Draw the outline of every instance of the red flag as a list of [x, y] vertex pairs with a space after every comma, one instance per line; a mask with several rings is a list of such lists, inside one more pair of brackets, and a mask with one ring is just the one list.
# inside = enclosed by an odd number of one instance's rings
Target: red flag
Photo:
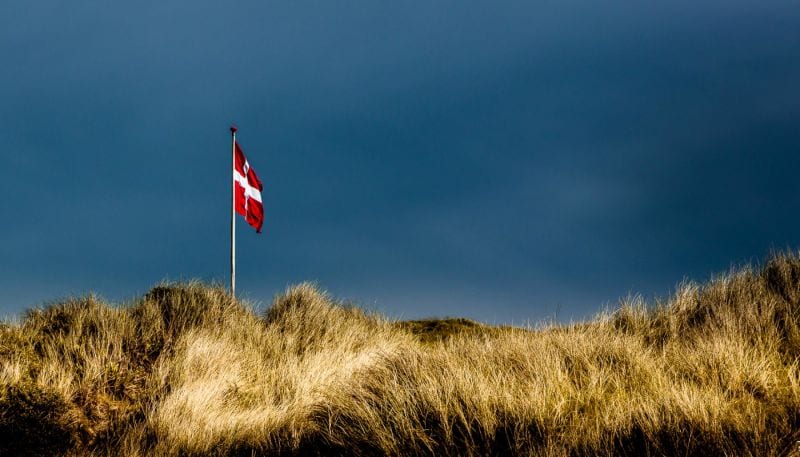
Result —
[[235, 185], [235, 209], [237, 213], [245, 217], [248, 223], [252, 226], [260, 233], [263, 223], [264, 215], [261, 197], [261, 192], [263, 188], [262, 184], [255, 172], [250, 166], [237, 141], [235, 144], [235, 168], [233, 171], [233, 177]]

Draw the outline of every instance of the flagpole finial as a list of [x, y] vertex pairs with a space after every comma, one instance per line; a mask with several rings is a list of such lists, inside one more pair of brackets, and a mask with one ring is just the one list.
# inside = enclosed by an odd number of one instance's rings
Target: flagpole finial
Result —
[[237, 132], [238, 129], [237, 128], [235, 125], [231, 125], [230, 130], [232, 134]]

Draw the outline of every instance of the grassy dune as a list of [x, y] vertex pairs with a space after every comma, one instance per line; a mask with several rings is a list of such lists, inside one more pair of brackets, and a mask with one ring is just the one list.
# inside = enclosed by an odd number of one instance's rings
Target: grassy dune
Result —
[[505, 455], [582, 456], [587, 455], [794, 455], [800, 436], [800, 256], [789, 254], [774, 257], [762, 267], [741, 269], [702, 285], [684, 284], [665, 302], [646, 304], [637, 298], [624, 301], [617, 310], [576, 326], [551, 326], [534, 330], [492, 327], [466, 320], [394, 322], [338, 303], [311, 285], [301, 284], [278, 297], [263, 316], [229, 300], [223, 289], [194, 283], [158, 286], [136, 302], [112, 308], [89, 295], [28, 312], [20, 322], [0, 324], [0, 455]]

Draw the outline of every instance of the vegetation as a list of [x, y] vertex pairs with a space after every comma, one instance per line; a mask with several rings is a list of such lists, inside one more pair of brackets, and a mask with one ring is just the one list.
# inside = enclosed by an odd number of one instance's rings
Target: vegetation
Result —
[[624, 299], [619, 309], [577, 326], [550, 326], [534, 330], [492, 327], [465, 320], [395, 322], [337, 303], [309, 283], [289, 288], [261, 317], [240, 303], [232, 303], [222, 288], [195, 283], [158, 286], [136, 302], [112, 308], [90, 295], [28, 312], [20, 322], [0, 324], [0, 455], [227, 455], [793, 455], [797, 456], [800, 422], [800, 255], [777, 255], [759, 269], [743, 268], [700, 285], [685, 282], [670, 299], [647, 305], [639, 298]]

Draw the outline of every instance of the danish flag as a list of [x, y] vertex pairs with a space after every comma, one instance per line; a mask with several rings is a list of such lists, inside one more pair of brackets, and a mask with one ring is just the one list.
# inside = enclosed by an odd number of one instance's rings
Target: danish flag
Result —
[[261, 196], [261, 192], [263, 188], [262, 184], [255, 172], [250, 166], [238, 143], [234, 141], [235, 151], [235, 167], [233, 171], [233, 176], [235, 191], [235, 211], [246, 218], [247, 222], [256, 229], [257, 233], [261, 233], [261, 229], [263, 224], [264, 214]]

